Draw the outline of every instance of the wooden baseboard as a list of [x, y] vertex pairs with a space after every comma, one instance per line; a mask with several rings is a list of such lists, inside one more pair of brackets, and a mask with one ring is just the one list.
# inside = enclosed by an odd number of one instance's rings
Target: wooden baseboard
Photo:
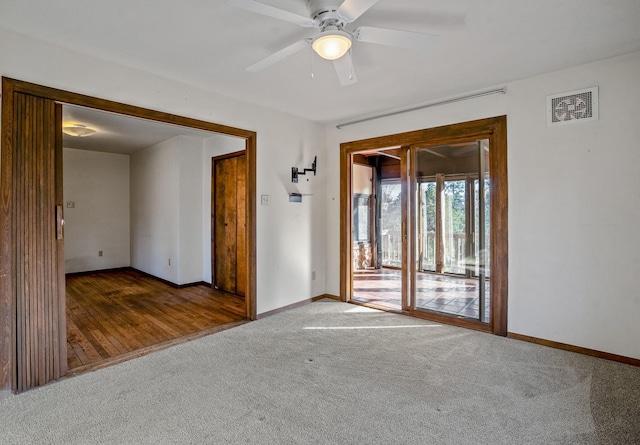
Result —
[[313, 299], [307, 299], [298, 302], [269, 311], [259, 314], [257, 314], [256, 319], [257, 320], [265, 318], [285, 311], [305, 305], [313, 302]]
[[527, 342], [578, 353], [595, 357], [622, 363], [638, 367], [640, 367], [640, 359], [633, 358], [605, 352], [558, 342], [550, 340], [542, 339], [521, 334], [509, 332], [506, 337]]
[[257, 315], [256, 319], [260, 319], [268, 317], [276, 314], [282, 312], [305, 305], [325, 298], [329, 298], [334, 299], [340, 301], [339, 297], [333, 295], [327, 294], [323, 294], [318, 296], [300, 301], [286, 306], [269, 311], [262, 313]]
[[332, 299], [337, 301], [341, 301], [340, 297], [335, 295], [329, 294], [324, 294], [311, 298], [312, 301], [317, 301], [326, 298]]
[[183, 288], [202, 285], [211, 286], [211, 284], [204, 281], [200, 281], [191, 283], [181, 284], [177, 284], [172, 282], [135, 268], [130, 266], [125, 267], [113, 268], [88, 271], [68, 273], [65, 275], [70, 277], [86, 275], [98, 273], [106, 273], [115, 272], [130, 271], [134, 271], [145, 276], [152, 278], [159, 281], [172, 287], [181, 289]]
[[210, 284], [203, 281], [193, 282], [195, 283], [177, 284], [167, 280], [148, 273], [132, 267], [127, 269], [129, 269], [141, 274], [159, 281], [172, 287], [180, 289], [188, 287], [202, 285], [206, 285], [210, 286]]
[[129, 266], [124, 267], [112, 268], [87, 271], [86, 271], [66, 273], [65, 276], [71, 277], [78, 276], [88, 275], [98, 273], [102, 273], [119, 272], [124, 271], [133, 270], [133, 268]]
[[188, 287], [199, 286], [203, 285], [204, 286], [211, 287], [211, 283], [208, 283], [204, 281], [200, 281], [196, 282], [178, 285], [174, 285], [181, 289], [184, 288]]

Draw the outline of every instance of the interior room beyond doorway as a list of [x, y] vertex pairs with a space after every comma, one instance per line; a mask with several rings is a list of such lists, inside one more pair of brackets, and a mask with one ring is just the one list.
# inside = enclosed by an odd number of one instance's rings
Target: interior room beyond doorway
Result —
[[[211, 163], [202, 161], [231, 151], [244, 153], [244, 140], [220, 134], [140, 119], [83, 107], [63, 105], [63, 127], [78, 122], [95, 129], [96, 133], [86, 137], [63, 136], [63, 172], [65, 231], [65, 252], [68, 368], [73, 372], [154, 348], [247, 319], [244, 293], [239, 297], [212, 288], [212, 267], [219, 258], [206, 241], [218, 239], [210, 224], [212, 212]], [[246, 276], [246, 264], [242, 264], [241, 284]], [[246, 192], [242, 190], [243, 206]]]

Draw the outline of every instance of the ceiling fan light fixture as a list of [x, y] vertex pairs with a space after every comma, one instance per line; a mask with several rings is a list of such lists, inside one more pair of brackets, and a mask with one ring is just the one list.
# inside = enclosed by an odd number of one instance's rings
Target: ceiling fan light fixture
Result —
[[334, 30], [326, 30], [313, 40], [312, 45], [313, 50], [321, 57], [328, 60], [335, 60], [340, 58], [345, 55], [352, 45], [352, 40], [350, 35], [345, 32], [336, 29]]
[[63, 133], [71, 136], [78, 137], [85, 137], [90, 136], [96, 133], [96, 130], [81, 124], [68, 124], [63, 126]]

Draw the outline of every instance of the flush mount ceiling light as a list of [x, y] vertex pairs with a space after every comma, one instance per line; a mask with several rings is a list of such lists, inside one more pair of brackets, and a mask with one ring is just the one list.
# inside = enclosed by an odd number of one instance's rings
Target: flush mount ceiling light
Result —
[[352, 44], [351, 36], [345, 32], [331, 26], [332, 29], [328, 29], [324, 31], [317, 37], [313, 40], [312, 45], [313, 50], [321, 57], [328, 60], [335, 60], [340, 58], [345, 55], [350, 48]]
[[63, 133], [71, 136], [78, 137], [85, 137], [90, 136], [96, 133], [96, 130], [93, 129], [81, 124], [67, 124], [63, 126]]

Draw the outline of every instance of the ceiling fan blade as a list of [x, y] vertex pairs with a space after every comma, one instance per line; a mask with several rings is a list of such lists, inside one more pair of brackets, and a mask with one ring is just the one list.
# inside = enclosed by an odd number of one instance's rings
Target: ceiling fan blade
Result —
[[282, 49], [275, 53], [246, 68], [247, 71], [256, 72], [260, 71], [275, 63], [280, 61], [287, 57], [296, 53], [304, 49], [310, 45], [310, 39], [306, 39], [295, 43]]
[[356, 20], [370, 8], [379, 1], [377, 0], [345, 0], [339, 8], [338, 7], [337, 13], [340, 19], [347, 23], [350, 23]]
[[353, 34], [355, 39], [362, 42], [372, 43], [421, 50], [429, 49], [434, 46], [439, 42], [440, 36], [428, 34], [406, 31], [364, 26], [361, 26], [355, 30]]
[[342, 87], [353, 84], [357, 82], [357, 78], [354, 71], [351, 57], [347, 52], [343, 57], [333, 60], [333, 64], [339, 80]]
[[278, 8], [253, 0], [226, 0], [229, 5], [249, 11], [292, 23], [305, 27], [313, 27], [316, 23], [313, 19], [285, 10]]

